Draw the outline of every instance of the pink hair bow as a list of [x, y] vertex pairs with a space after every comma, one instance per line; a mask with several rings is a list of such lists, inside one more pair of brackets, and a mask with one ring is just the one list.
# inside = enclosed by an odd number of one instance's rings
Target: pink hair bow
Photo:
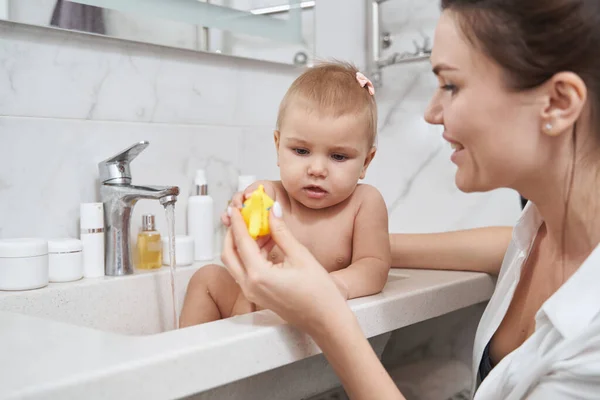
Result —
[[362, 88], [367, 87], [369, 94], [373, 96], [375, 94], [375, 90], [373, 85], [371, 81], [363, 74], [361, 72], [357, 72], [356, 74], [356, 78]]

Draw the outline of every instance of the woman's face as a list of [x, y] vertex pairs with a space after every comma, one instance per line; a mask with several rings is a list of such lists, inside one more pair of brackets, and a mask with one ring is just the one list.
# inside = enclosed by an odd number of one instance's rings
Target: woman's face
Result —
[[436, 29], [431, 62], [439, 83], [439, 87], [433, 97], [425, 114], [427, 123], [444, 125], [444, 137], [455, 150], [451, 158], [457, 166], [456, 183], [459, 189], [466, 192], [493, 190], [502, 187], [517, 189], [529, 183], [541, 166], [548, 162], [540, 148], [543, 144], [540, 115], [544, 106], [536, 89], [518, 92], [509, 90], [506, 86], [501, 68], [477, 49], [463, 36], [454, 12], [446, 10], [442, 14]]

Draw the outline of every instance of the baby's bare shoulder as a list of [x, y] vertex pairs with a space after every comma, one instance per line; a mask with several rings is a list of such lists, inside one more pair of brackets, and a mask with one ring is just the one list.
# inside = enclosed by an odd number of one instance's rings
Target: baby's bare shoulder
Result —
[[359, 205], [365, 204], [385, 205], [383, 197], [377, 188], [371, 185], [367, 184], [360, 184], [356, 187], [352, 201]]
[[283, 185], [281, 181], [270, 181], [271, 185], [275, 192], [276, 200], [281, 203], [285, 206], [289, 204], [289, 196]]

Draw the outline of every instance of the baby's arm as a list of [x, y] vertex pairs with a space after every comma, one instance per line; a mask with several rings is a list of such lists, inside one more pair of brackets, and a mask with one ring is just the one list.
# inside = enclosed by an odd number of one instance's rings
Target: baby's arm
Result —
[[356, 189], [360, 191], [361, 203], [354, 224], [352, 264], [346, 268], [330, 274], [348, 299], [376, 294], [382, 290], [387, 280], [391, 262], [390, 246], [388, 230], [388, 218], [386, 205], [379, 191], [370, 185], [361, 185]]

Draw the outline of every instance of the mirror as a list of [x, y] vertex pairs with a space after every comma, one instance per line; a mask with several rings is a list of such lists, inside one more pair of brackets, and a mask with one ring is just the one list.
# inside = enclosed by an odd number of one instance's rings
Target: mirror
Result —
[[0, 19], [26, 24], [51, 27], [109, 36], [115, 38], [199, 51], [209, 52], [287, 64], [304, 65], [309, 64], [314, 53], [314, 13], [315, 1], [285, 0], [71, 0], [0, 0]]

